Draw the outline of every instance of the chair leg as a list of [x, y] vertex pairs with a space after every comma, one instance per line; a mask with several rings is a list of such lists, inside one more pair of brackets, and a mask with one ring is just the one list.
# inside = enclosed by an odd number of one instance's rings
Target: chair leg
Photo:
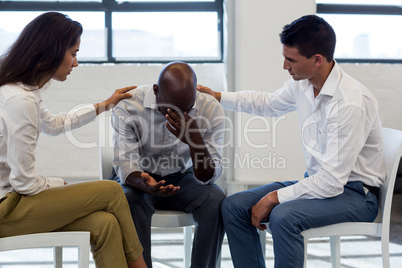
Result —
[[382, 249], [382, 258], [383, 266], [384, 268], [388, 268], [390, 267], [389, 250], [389, 235], [387, 235], [383, 234], [381, 239]]
[[[89, 247], [85, 246], [84, 248], [82, 247], [78, 247], [78, 267], [81, 268], [88, 268], [89, 266], [89, 260], [87, 256], [89, 256]], [[54, 258], [55, 268], [62, 268], [63, 264], [63, 247], [55, 247], [54, 250]]]
[[89, 260], [90, 250], [89, 246], [82, 246], [78, 247], [78, 267], [81, 268], [89, 268]]
[[61, 247], [54, 247], [54, 260], [55, 268], [62, 268], [63, 254], [63, 248]]
[[192, 226], [186, 226], [183, 231], [184, 233], [184, 267], [186, 268], [190, 267], [191, 254], [192, 238]]
[[308, 239], [304, 237], [304, 263], [303, 267], [306, 268], [307, 258], [307, 249]]
[[331, 256], [332, 267], [335, 268], [339, 268], [341, 267], [340, 262], [340, 236], [330, 236], [330, 240]]
[[259, 229], [259, 235], [260, 241], [262, 248], [263, 256], [265, 260], [266, 254], [266, 233], [268, 232], [264, 231], [260, 231]]

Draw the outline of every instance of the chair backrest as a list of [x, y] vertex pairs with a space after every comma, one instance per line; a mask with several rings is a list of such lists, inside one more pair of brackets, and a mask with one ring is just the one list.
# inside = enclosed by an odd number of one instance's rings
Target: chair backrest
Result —
[[108, 179], [112, 173], [113, 167], [112, 163], [113, 159], [113, 143], [112, 139], [113, 133], [113, 129], [111, 125], [111, 112], [103, 112], [98, 118], [99, 151], [100, 163], [100, 179]]
[[382, 222], [390, 222], [390, 217], [392, 200], [394, 188], [396, 177], [397, 172], [402, 153], [402, 131], [387, 128], [383, 128], [383, 158], [385, 163], [386, 169], [386, 179], [383, 186], [381, 190], [379, 203], [380, 213], [381, 218]]

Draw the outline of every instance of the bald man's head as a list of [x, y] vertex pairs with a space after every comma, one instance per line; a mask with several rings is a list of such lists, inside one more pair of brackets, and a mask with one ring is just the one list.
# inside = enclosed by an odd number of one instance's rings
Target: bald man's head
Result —
[[164, 114], [166, 114], [169, 107], [175, 110], [178, 109], [182, 112], [190, 110], [193, 106], [195, 102], [196, 94], [197, 80], [196, 75], [192, 68], [187, 64], [183, 62], [171, 62], [164, 67], [159, 76], [158, 83], [153, 86], [154, 91], [160, 111]]

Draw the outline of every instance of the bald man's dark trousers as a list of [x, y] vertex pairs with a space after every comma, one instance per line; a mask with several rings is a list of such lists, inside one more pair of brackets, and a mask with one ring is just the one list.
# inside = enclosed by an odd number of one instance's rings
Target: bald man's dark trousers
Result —
[[[224, 233], [223, 223], [220, 210], [222, 202], [226, 196], [219, 186], [215, 184], [206, 185], [202, 185], [197, 182], [192, 171], [181, 173], [177, 173], [162, 177], [154, 174], [150, 174], [156, 181], [165, 180], [167, 185], [172, 184], [175, 186], [180, 186], [180, 190], [175, 195], [168, 197], [160, 197], [147, 194], [130, 186], [124, 185], [122, 186], [129, 204], [134, 223], [141, 243], [144, 249], [143, 256], [148, 267], [152, 267], [151, 252], [151, 219], [156, 209], [169, 210], [175, 210], [193, 213], [194, 220], [196, 224], [191, 260], [191, 268], [215, 268], [220, 254]], [[154, 257], [162, 259], [169, 256], [161, 256], [158, 252], [154, 252]], [[119, 182], [119, 178], [113, 173], [111, 178]]]

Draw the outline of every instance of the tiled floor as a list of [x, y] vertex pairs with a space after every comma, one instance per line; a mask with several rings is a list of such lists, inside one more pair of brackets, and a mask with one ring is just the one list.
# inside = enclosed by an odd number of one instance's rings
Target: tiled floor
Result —
[[[354, 267], [375, 268], [382, 267], [381, 260], [381, 252], [379, 240], [375, 239], [368, 240], [364, 237], [350, 237], [342, 240], [342, 267]], [[160, 229], [153, 237], [154, 244], [152, 249], [154, 257], [154, 268], [175, 268], [183, 267], [183, 246], [181, 241], [182, 237], [180, 230], [174, 232], [167, 230], [163, 234]], [[33, 250], [24, 250], [0, 254], [0, 268], [26, 268], [30, 267], [43, 268], [53, 267], [52, 262], [52, 249], [37, 249]], [[310, 242], [308, 246], [308, 259], [307, 266], [324, 268], [331, 267], [329, 245], [327, 239], [315, 239]], [[390, 243], [391, 267], [401, 267], [402, 259], [402, 245]], [[66, 249], [64, 253], [64, 268], [73, 268], [77, 267], [77, 249]], [[229, 250], [226, 239], [222, 249], [222, 257], [221, 268], [229, 268], [233, 267], [231, 262]], [[266, 263], [267, 267], [273, 267], [272, 239], [267, 236], [267, 254]], [[93, 260], [90, 267], [95, 267]]]
[[[342, 267], [349, 268], [353, 267], [360, 268], [375, 268], [382, 267], [380, 241], [377, 239], [362, 237], [344, 237], [341, 243], [341, 259]], [[182, 241], [183, 235], [181, 229], [154, 229], [152, 236], [153, 242], [152, 251], [154, 264], [154, 268], [174, 268], [183, 267], [183, 248]], [[52, 267], [52, 249], [36, 249], [0, 253], [0, 268], [48, 268]], [[402, 193], [394, 196], [391, 228], [390, 255], [391, 267], [396, 268], [401, 267], [402, 259]], [[314, 239], [309, 242], [308, 247], [308, 258], [307, 267], [318, 267], [322, 268], [331, 267], [330, 260], [330, 252], [328, 239]], [[65, 263], [64, 268], [73, 268], [77, 267], [77, 249], [65, 249], [64, 258]], [[226, 238], [225, 238], [222, 250], [222, 257], [221, 268], [229, 268], [233, 267], [231, 261], [229, 249]], [[266, 263], [267, 267], [273, 267], [272, 239], [268, 234], [267, 241]], [[96, 267], [91, 260], [91, 267]]]
[[[375, 268], [382, 267], [381, 258], [381, 251], [379, 239], [368, 239], [365, 237], [349, 237], [342, 240], [342, 267], [346, 267], [367, 268], [371, 267]], [[183, 251], [182, 245], [177, 238], [181, 238], [179, 234], [168, 234], [154, 234], [154, 241], [158, 241], [159, 246], [154, 244], [152, 249], [154, 257], [154, 268], [183, 267], [182, 261]], [[330, 258], [330, 251], [328, 239], [313, 239], [308, 245], [308, 258], [307, 267], [321, 267], [319, 268], [331, 267]], [[390, 243], [391, 267], [401, 267], [402, 259], [402, 245]], [[222, 257], [221, 268], [229, 268], [233, 267], [230, 256], [229, 249], [225, 238], [222, 250]], [[273, 267], [273, 259], [272, 240], [270, 236], [267, 236], [266, 267]], [[166, 247], [167, 242], [170, 241], [170, 245]]]

